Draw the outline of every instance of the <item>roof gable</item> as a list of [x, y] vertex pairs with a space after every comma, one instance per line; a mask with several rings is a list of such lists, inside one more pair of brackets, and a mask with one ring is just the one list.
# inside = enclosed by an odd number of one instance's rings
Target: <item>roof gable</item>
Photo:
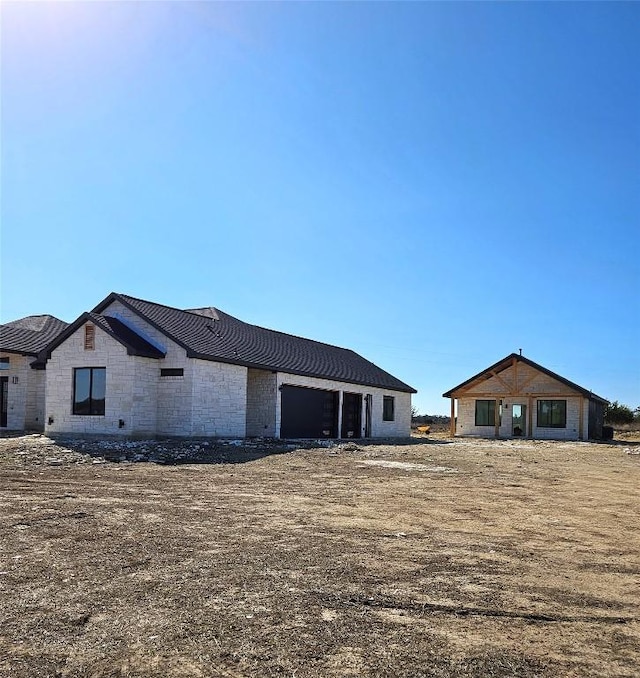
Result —
[[94, 312], [100, 314], [114, 301], [119, 301], [147, 322], [186, 350], [188, 357], [223, 362], [257, 368], [377, 387], [406, 392], [415, 392], [414, 389], [356, 353], [350, 350], [248, 324], [213, 307], [204, 309], [182, 310], [120, 294], [112, 293], [95, 307]]
[[[125, 347], [129, 355], [159, 359], [164, 358], [165, 354], [123, 323], [119, 319], [91, 312], [84, 313], [70, 325], [50, 344], [46, 348], [47, 356], [85, 324], [91, 322]], [[39, 356], [38, 364], [42, 361], [43, 356]]]
[[506, 394], [511, 394], [510, 389], [513, 385], [509, 376], [501, 374], [518, 364], [531, 368], [528, 375], [523, 382], [530, 384], [535, 378], [535, 374], [531, 374], [532, 370], [542, 375], [549, 377], [585, 397], [607, 403], [607, 400], [536, 363], [521, 355], [512, 353], [464, 382], [444, 393], [443, 397], [453, 398], [462, 395], [472, 395], [481, 385], [490, 383], [497, 395], [502, 391]]

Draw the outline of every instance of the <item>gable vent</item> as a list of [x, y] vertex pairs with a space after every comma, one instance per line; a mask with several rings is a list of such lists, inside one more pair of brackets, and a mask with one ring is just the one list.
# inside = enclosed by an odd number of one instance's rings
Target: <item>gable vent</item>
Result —
[[84, 328], [85, 329], [84, 344], [84, 350], [95, 350], [95, 326], [91, 324], [87, 324]]

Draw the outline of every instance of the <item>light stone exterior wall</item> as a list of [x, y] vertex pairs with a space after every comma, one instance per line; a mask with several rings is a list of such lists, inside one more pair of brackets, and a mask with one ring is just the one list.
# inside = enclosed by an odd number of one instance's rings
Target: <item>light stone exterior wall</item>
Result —
[[[566, 428], [543, 428], [537, 426], [537, 399], [533, 403], [533, 438], [540, 439], [577, 440], [580, 438], [579, 425], [580, 411], [583, 406], [583, 397], [566, 397]], [[587, 408], [587, 414], [583, 420], [583, 439], [586, 439], [588, 435], [588, 405]], [[562, 398], [553, 398], [556, 399], [564, 399]]]
[[[152, 366], [143, 381], [150, 390], [147, 400], [149, 410], [155, 407], [155, 430], [158, 435], [179, 436], [187, 436], [192, 435], [193, 383], [193, 361], [188, 358], [184, 349], [118, 301], [114, 301], [101, 313], [118, 319], [165, 353], [165, 358], [161, 360], [152, 360]], [[160, 368], [182, 368], [184, 373], [183, 377], [160, 377]], [[156, 380], [155, 390], [151, 385], [153, 372]], [[138, 391], [141, 399], [145, 394], [142, 386]]]
[[134, 378], [132, 386], [132, 413], [130, 423], [125, 417], [125, 426], [122, 433], [138, 436], [155, 436], [158, 429], [158, 381], [161, 361], [155, 359], [136, 356], [128, 356], [133, 359], [134, 371]]
[[[155, 435], [237, 437], [245, 437], [245, 421], [247, 370], [243, 367], [187, 358], [182, 348], [182, 357], [177, 351], [170, 361], [128, 355], [126, 348], [98, 327], [95, 336], [95, 350], [84, 350], [84, 325], [53, 351], [47, 366], [47, 420], [50, 416], [54, 422], [45, 426], [48, 434], [65, 433], [121, 435]], [[74, 367], [106, 367], [105, 415], [73, 415], [72, 409]], [[162, 366], [175, 368], [184, 365], [184, 377], [161, 377], [160, 372]]]
[[[581, 407], [583, 412], [583, 439], [588, 436], [588, 400], [565, 384], [542, 372], [522, 363], [518, 363], [516, 380], [513, 366], [499, 373], [500, 379], [494, 376], [469, 389], [457, 402], [457, 412], [456, 435], [466, 436], [495, 437], [495, 426], [475, 426], [475, 401], [497, 398], [503, 401], [503, 409], [499, 437], [512, 437], [512, 404], [521, 404], [531, 408], [532, 431], [529, 431], [529, 410], [526, 417], [526, 436], [538, 439], [553, 439], [576, 440], [580, 438], [580, 428], [579, 424]], [[566, 428], [546, 428], [537, 426], [537, 401], [547, 399], [567, 401], [567, 417]], [[515, 383], [524, 385], [518, 389], [518, 395], [510, 395]]]
[[[158, 435], [179, 436], [191, 436], [192, 424], [192, 398], [193, 384], [191, 364], [185, 353], [184, 361], [181, 365], [179, 360], [172, 360], [170, 364], [165, 361], [158, 361], [157, 374], [157, 431]], [[184, 377], [159, 377], [160, 371], [163, 367], [175, 368], [180, 367], [184, 370]]]
[[[31, 375], [35, 371], [30, 368], [29, 363], [33, 361], [35, 357], [1, 352], [0, 357], [9, 357], [9, 369], [0, 369], [0, 376], [8, 377], [7, 398], [7, 426], [5, 430], [22, 430], [26, 429], [27, 406]], [[13, 383], [16, 378], [18, 383]]]
[[[47, 363], [46, 376], [46, 411], [45, 432], [50, 435], [59, 433], [131, 435], [136, 429], [134, 402], [133, 398], [136, 375], [136, 357], [127, 355], [127, 349], [99, 328], [95, 333], [95, 350], [84, 350], [84, 325], [53, 351]], [[73, 415], [73, 389], [74, 369], [82, 367], [106, 367], [106, 384], [105, 415]], [[124, 429], [119, 427], [120, 418], [126, 423]]]
[[[407, 393], [373, 387], [359, 385], [332, 380], [278, 373], [277, 378], [277, 386], [286, 385], [308, 387], [339, 392], [339, 410], [338, 435], [340, 435], [342, 420], [342, 399], [343, 393], [357, 393], [364, 395], [372, 394], [372, 418], [371, 437], [409, 437], [411, 429], [411, 394]], [[394, 421], [383, 421], [383, 399], [385, 395], [394, 397]], [[281, 415], [281, 397], [278, 391], [276, 414], [276, 437], [280, 437]], [[364, 397], [363, 398], [363, 407], [361, 436], [364, 436], [365, 428]]]
[[193, 379], [193, 415], [191, 432], [187, 435], [239, 438], [246, 437], [247, 367], [217, 362], [192, 359]]
[[246, 435], [252, 437], [276, 437], [276, 411], [279, 393], [277, 376], [274, 372], [249, 368], [247, 379], [246, 426]]
[[[44, 431], [46, 372], [43, 370], [34, 370], [29, 367], [27, 378], [27, 395], [25, 419], [25, 429]], [[31, 362], [35, 359], [31, 357]]]

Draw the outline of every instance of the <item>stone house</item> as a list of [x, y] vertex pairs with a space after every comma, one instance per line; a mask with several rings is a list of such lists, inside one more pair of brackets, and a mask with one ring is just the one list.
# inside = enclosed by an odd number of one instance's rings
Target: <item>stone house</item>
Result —
[[504, 438], [521, 437], [541, 439], [585, 440], [602, 438], [604, 411], [607, 400], [528, 359], [521, 355], [511, 354], [442, 395], [451, 399], [451, 435]]
[[67, 323], [49, 315], [34, 315], [0, 325], [0, 430], [42, 430], [44, 426], [45, 394], [45, 381], [44, 364], [36, 359], [39, 353], [67, 327]]
[[212, 307], [183, 310], [113, 292], [91, 311], [80, 316], [51, 343], [40, 357], [46, 364], [46, 433], [105, 434], [135, 436], [182, 436], [320, 438], [401, 437], [410, 436], [411, 396], [416, 390], [350, 350], [251, 325]]

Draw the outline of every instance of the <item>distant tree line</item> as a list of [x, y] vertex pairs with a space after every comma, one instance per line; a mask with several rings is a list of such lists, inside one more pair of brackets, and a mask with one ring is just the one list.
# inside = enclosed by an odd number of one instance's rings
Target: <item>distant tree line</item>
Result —
[[414, 405], [411, 409], [411, 416], [412, 424], [421, 425], [448, 425], [450, 422], [450, 417], [445, 415], [439, 415], [419, 414], [417, 409]]
[[605, 407], [604, 418], [606, 423], [611, 424], [625, 424], [640, 423], [640, 407], [636, 407], [634, 411], [629, 407], [616, 401], [614, 401]]
[[[605, 423], [612, 425], [640, 423], [640, 406], [633, 409], [616, 401], [614, 401], [606, 406], [604, 414]], [[445, 415], [440, 415], [420, 414], [414, 405], [411, 410], [411, 418], [413, 424], [429, 425], [448, 425], [450, 422], [450, 417]]]

